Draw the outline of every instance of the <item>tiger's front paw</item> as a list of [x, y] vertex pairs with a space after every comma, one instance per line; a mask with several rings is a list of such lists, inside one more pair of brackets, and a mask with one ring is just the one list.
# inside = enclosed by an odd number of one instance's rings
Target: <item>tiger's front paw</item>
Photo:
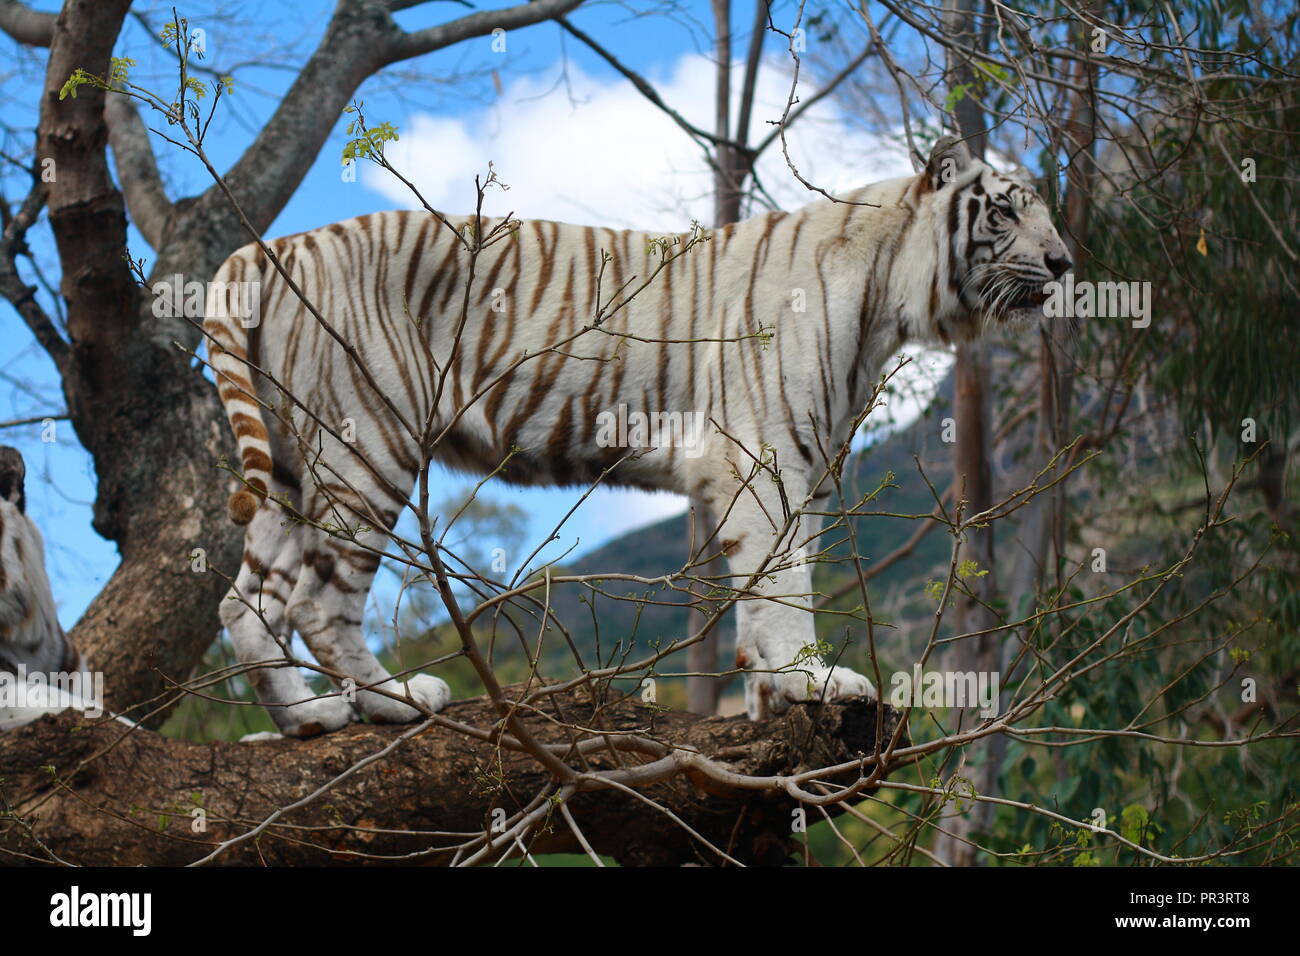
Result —
[[877, 692], [866, 677], [846, 667], [829, 667], [819, 664], [801, 664], [798, 668], [776, 673], [751, 672], [746, 674], [746, 700], [748, 715], [752, 721], [783, 714], [795, 702], [814, 700], [830, 700], [861, 696], [874, 700]]
[[269, 712], [283, 736], [303, 738], [315, 736], [337, 730], [356, 720], [357, 716], [351, 704], [340, 697], [324, 697], [317, 699], [304, 701], [285, 707], [270, 707]]
[[[434, 675], [418, 674], [413, 676], [404, 684], [392, 679], [378, 686], [393, 695], [404, 697], [409, 693], [411, 699], [424, 711], [432, 713], [442, 710], [451, 699], [450, 689], [446, 682]], [[358, 704], [366, 715], [373, 721], [383, 723], [406, 723], [415, 721], [422, 716], [422, 711], [385, 695], [362, 690], [358, 695]]]

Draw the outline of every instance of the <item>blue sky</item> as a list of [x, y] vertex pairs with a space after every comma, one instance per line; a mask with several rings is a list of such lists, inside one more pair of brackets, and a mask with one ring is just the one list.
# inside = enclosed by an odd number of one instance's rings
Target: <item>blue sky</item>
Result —
[[[490, 160], [511, 191], [494, 198], [493, 213], [675, 231], [709, 217], [708, 180], [697, 148], [610, 67], [553, 23], [507, 33], [505, 51], [494, 50], [490, 36], [398, 65], [361, 88], [369, 123], [392, 122], [403, 136], [388, 154], [435, 206], [451, 213], [469, 211], [474, 200], [473, 177]], [[333, 4], [310, 0], [295, 4], [194, 3], [180, 11], [206, 33], [206, 64], [220, 70], [261, 58], [269, 62], [236, 70], [235, 95], [214, 124], [206, 144], [219, 169], [231, 165], [267, 116], [318, 39]], [[95, 471], [67, 422], [58, 422], [55, 442], [43, 442], [41, 426], [5, 428], [0, 441], [18, 447], [27, 459], [29, 510], [45, 531], [50, 577], [64, 626], [71, 626], [117, 565], [116, 548], [91, 530]], [[633, 16], [623, 5], [584, 6], [572, 19], [658, 86], [670, 103], [699, 125], [711, 126], [712, 81], [703, 47], [708, 4], [685, 3], [672, 15]], [[829, 100], [791, 134], [791, 151], [804, 175], [832, 190], [911, 172], [897, 149], [867, 137]], [[306, 179], [267, 235], [293, 233], [370, 211], [414, 205], [413, 197], [379, 171], [364, 169], [356, 182], [345, 182], [339, 166], [346, 122], [343, 118]], [[53, 368], [8, 304], [2, 304], [6, 333], [0, 340], [0, 422], [58, 412], [64, 407]], [[631, 528], [654, 521], [683, 507], [673, 496], [600, 491], [571, 519], [556, 549], [584, 552]], [[3, 88], [4, 153], [28, 156], [45, 57], [0, 36], [0, 61], [11, 60]], [[136, 59], [134, 81], [160, 91], [174, 87], [173, 63], [139, 23], [131, 22], [115, 53]], [[573, 491], [502, 489], [492, 494], [529, 512], [529, 552], [576, 499]], [[156, 150], [172, 200], [196, 193], [211, 182], [197, 162], [157, 139]], [[753, 129], [759, 134], [781, 113], [789, 82], [775, 36], [767, 46], [773, 68], [764, 71]], [[795, 207], [811, 198], [784, 170], [778, 148], [759, 167], [766, 185], [782, 206]], [[436, 2], [398, 14], [404, 28], [415, 29], [460, 16], [466, 8]], [[29, 237], [48, 279], [57, 283], [58, 271], [48, 231], [43, 225]], [[136, 4], [153, 25], [170, 20], [169, 4]], [[0, 181], [11, 198], [26, 187], [21, 178], [6, 169]], [[151, 261], [154, 253], [133, 230], [131, 255]], [[736, 28], [738, 56], [749, 37]], [[466, 480], [449, 477], [448, 490]]]

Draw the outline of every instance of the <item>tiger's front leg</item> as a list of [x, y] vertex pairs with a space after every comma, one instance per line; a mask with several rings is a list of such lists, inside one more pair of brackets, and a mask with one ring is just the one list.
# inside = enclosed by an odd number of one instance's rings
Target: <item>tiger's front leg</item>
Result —
[[[809, 541], [817, 519], [802, 515], [783, 536], [779, 535], [785, 522], [780, 495], [773, 493], [775, 485], [769, 475], [762, 475], [750, 480], [734, 502], [713, 500], [711, 506], [728, 515], [718, 537], [727, 554], [731, 584], [740, 590], [761, 565], [765, 569], [737, 602], [736, 666], [745, 670], [745, 705], [751, 721], [781, 714], [795, 701], [876, 695], [870, 680], [845, 666], [827, 666], [818, 652], [811, 600], [812, 577], [807, 555], [818, 551], [816, 540]], [[786, 500], [796, 507], [803, 497], [787, 486]], [[734, 476], [728, 484], [735, 489]]]
[[789, 595], [779, 601], [746, 599], [738, 605], [737, 642], [737, 666], [745, 669], [745, 696], [747, 713], [751, 720], [759, 720], [784, 713], [794, 701], [829, 700], [857, 696], [875, 697], [874, 687], [866, 677], [844, 666], [828, 666], [817, 651], [812, 611], [806, 609], [807, 599], [799, 601], [804, 607], [788, 607], [785, 602], [795, 603], [794, 595], [807, 595], [811, 588], [811, 576], [806, 566], [801, 571], [779, 572], [767, 589], [773, 595]]

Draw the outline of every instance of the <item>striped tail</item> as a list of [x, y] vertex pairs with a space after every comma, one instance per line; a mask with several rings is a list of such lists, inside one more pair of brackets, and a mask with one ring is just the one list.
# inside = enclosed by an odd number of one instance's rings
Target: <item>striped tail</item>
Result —
[[249, 358], [249, 328], [256, 328], [260, 320], [260, 272], [241, 250], [225, 261], [209, 285], [205, 311], [204, 328], [220, 397], [235, 437], [242, 467], [245, 486], [231, 496], [228, 507], [231, 519], [238, 525], [248, 524], [267, 495], [273, 466], [268, 434], [252, 380]]

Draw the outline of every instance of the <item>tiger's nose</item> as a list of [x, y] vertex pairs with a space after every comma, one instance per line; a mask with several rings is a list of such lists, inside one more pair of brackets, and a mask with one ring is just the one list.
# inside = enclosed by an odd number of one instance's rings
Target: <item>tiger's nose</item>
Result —
[[1044, 260], [1046, 266], [1055, 278], [1059, 278], [1072, 267], [1072, 261], [1068, 255], [1057, 255], [1050, 252], [1045, 254]]

